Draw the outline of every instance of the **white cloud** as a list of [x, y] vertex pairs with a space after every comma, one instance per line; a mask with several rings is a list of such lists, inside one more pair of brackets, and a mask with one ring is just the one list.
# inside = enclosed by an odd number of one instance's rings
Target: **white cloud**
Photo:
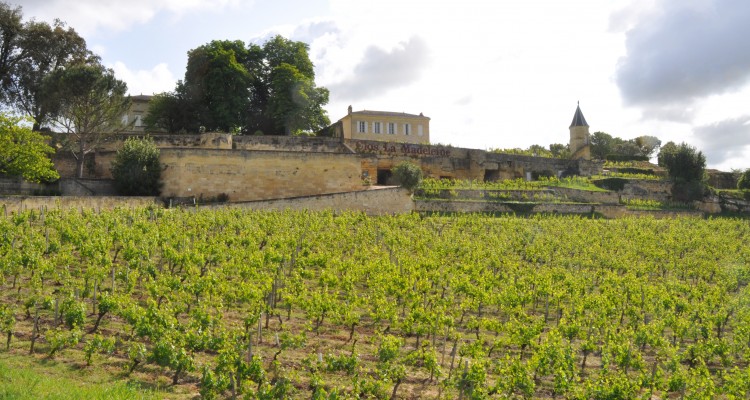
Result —
[[128, 92], [132, 95], [137, 95], [141, 94], [148, 95], [174, 90], [176, 82], [176, 80], [165, 63], [160, 63], [150, 70], [138, 70], [132, 71], [122, 62], [118, 61], [112, 67], [117, 78], [126, 82], [128, 86]]
[[113, 0], [25, 0], [22, 5], [25, 18], [49, 21], [58, 18], [64, 21], [84, 37], [100, 30], [123, 31], [134, 25], [148, 22], [160, 12], [166, 12], [178, 17], [185, 13], [206, 10], [215, 10], [238, 4], [243, 0], [131, 0], [127, 1]]
[[394, 49], [386, 51], [374, 46], [368, 47], [365, 51], [362, 59], [353, 69], [353, 75], [342, 81], [337, 82], [329, 86], [332, 95], [343, 101], [354, 100], [360, 100], [384, 94], [393, 89], [407, 86], [420, 78], [421, 73], [429, 62], [429, 50], [426, 43], [421, 37], [415, 36], [406, 41], [401, 43]]
[[620, 60], [617, 73], [617, 80], [625, 100], [630, 104], [663, 106], [667, 104], [683, 105], [710, 95], [735, 91], [750, 81], [750, 54], [747, 50], [750, 45], [750, 3], [744, 0], [714, 0], [708, 1], [662, 0], [652, 12], [639, 20], [637, 24], [627, 32], [627, 56]]

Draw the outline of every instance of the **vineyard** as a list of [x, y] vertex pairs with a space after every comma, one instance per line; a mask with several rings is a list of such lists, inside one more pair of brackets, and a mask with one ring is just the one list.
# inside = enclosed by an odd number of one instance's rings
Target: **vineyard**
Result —
[[500, 217], [474, 215], [424, 217], [416, 214], [380, 217], [357, 214], [139, 209], [106, 212], [37, 210], [0, 217], [0, 352], [41, 360], [64, 360], [85, 371], [105, 370], [126, 380], [167, 387], [174, 398], [387, 398], [566, 398], [599, 399], [664, 398], [749, 398], [750, 386], [750, 223], [736, 219], [590, 219], [568, 216]]

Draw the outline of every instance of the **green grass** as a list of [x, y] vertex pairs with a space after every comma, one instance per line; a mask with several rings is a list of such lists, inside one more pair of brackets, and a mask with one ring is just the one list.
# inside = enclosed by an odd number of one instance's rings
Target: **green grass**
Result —
[[665, 202], [653, 200], [639, 199], [628, 199], [620, 203], [624, 204], [630, 210], [660, 211], [675, 211], [692, 210], [693, 208], [690, 204], [670, 201]]
[[20, 400], [29, 399], [51, 399], [58, 400], [99, 399], [159, 399], [164, 397], [125, 380], [118, 380], [109, 375], [102, 375], [102, 371], [95, 371], [91, 369], [79, 369], [57, 361], [31, 359], [26, 355], [21, 356], [0, 352], [0, 399], [16, 399]]
[[600, 188], [594, 185], [590, 179], [586, 177], [573, 176], [573, 177], [560, 178], [550, 177], [551, 178], [542, 177], [538, 180], [534, 181], [527, 181], [520, 178], [512, 180], [505, 180], [492, 182], [474, 181], [468, 180], [430, 179], [430, 178], [423, 180], [419, 188], [429, 195], [434, 194], [441, 190], [471, 189], [472, 190], [511, 190], [526, 191], [543, 190], [553, 187], [561, 187], [588, 191], [605, 192], [609, 190]]
[[715, 189], [716, 193], [721, 196], [726, 197], [733, 198], [741, 200], [750, 200], [750, 190], [725, 189]]

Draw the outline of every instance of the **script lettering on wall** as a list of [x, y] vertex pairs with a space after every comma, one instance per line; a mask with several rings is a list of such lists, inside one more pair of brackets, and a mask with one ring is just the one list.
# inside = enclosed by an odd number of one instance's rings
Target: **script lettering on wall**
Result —
[[405, 143], [390, 143], [386, 142], [382, 143], [359, 141], [355, 143], [354, 150], [359, 153], [372, 153], [386, 155], [419, 156], [451, 157], [451, 151], [449, 148]]

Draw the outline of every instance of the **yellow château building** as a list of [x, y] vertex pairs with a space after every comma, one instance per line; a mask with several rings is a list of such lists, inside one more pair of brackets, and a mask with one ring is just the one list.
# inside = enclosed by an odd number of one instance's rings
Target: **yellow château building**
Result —
[[122, 120], [123, 125], [125, 125], [125, 133], [141, 133], [145, 131], [145, 118], [148, 113], [150, 100], [154, 96], [146, 95], [136, 95], [130, 97], [131, 102], [127, 112], [123, 115]]
[[404, 143], [423, 144], [429, 144], [429, 124], [430, 118], [421, 114], [417, 115], [404, 113], [366, 110], [353, 112], [349, 105], [347, 115], [326, 129], [335, 137], [346, 139], [383, 141]]

